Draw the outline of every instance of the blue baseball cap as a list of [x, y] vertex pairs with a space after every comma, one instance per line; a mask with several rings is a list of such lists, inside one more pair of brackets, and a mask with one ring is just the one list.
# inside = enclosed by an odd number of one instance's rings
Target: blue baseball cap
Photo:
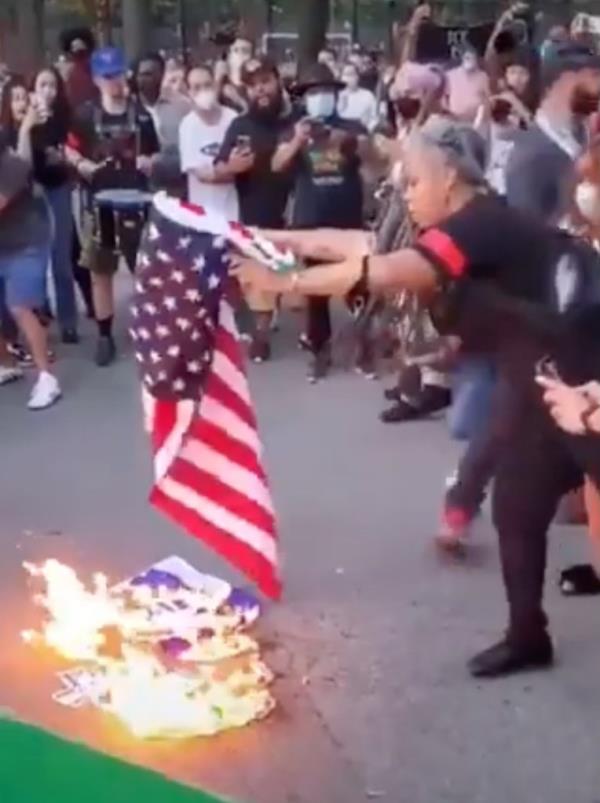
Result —
[[126, 74], [127, 70], [127, 62], [124, 54], [119, 48], [111, 47], [103, 47], [94, 51], [91, 58], [91, 65], [92, 75], [96, 78], [111, 78]]

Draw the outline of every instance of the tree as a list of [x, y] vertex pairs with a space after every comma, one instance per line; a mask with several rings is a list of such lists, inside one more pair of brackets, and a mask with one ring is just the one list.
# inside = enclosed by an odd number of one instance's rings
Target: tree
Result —
[[316, 61], [319, 52], [325, 43], [329, 21], [330, 5], [330, 0], [302, 0], [298, 8], [299, 54], [300, 66], [305, 65]]

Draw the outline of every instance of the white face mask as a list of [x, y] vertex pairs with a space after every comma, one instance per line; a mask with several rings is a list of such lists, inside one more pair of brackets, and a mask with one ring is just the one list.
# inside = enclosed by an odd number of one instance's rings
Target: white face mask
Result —
[[206, 88], [198, 91], [195, 95], [193, 100], [196, 106], [203, 111], [209, 111], [215, 108], [217, 101], [217, 95], [215, 90], [211, 88]]
[[476, 57], [472, 54], [466, 54], [463, 58], [462, 62], [462, 66], [465, 71], [469, 72], [473, 72], [476, 70], [478, 65]]
[[336, 106], [336, 99], [334, 93], [325, 91], [309, 94], [306, 98], [306, 110], [309, 117], [314, 118], [327, 118], [334, 114]]
[[596, 184], [584, 181], [577, 186], [575, 196], [576, 203], [579, 210], [583, 217], [589, 222], [596, 225], [600, 224], [600, 189]]
[[354, 73], [348, 73], [344, 74], [342, 79], [344, 84], [346, 85], [348, 89], [353, 90], [357, 89], [359, 86], [359, 77]]

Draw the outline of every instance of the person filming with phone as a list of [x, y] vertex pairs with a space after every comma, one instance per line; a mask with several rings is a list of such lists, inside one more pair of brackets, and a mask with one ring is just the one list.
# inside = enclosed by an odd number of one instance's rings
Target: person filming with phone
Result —
[[[234, 181], [238, 193], [240, 219], [243, 224], [269, 229], [285, 229], [285, 214], [291, 187], [291, 180], [285, 173], [273, 170], [271, 161], [283, 132], [289, 129], [291, 122], [277, 65], [267, 55], [246, 61], [241, 72], [250, 106], [247, 112], [234, 119], [227, 131], [214, 167], [214, 180], [221, 182]], [[254, 320], [250, 357], [255, 362], [264, 362], [270, 358], [270, 330], [276, 299], [273, 294], [251, 293], [246, 299]]]
[[[345, 85], [336, 79], [326, 65], [318, 63], [306, 69], [296, 89], [303, 99], [305, 117], [285, 133], [273, 159], [273, 169], [294, 179], [294, 207], [292, 224], [295, 229], [329, 228], [354, 230], [363, 228], [363, 186], [360, 172], [361, 164], [361, 150], [369, 132], [359, 121], [340, 118], [338, 111], [338, 95]], [[313, 384], [326, 376], [331, 362], [331, 340], [332, 332], [328, 298], [309, 298], [307, 305], [306, 338], [312, 354], [307, 379]]]

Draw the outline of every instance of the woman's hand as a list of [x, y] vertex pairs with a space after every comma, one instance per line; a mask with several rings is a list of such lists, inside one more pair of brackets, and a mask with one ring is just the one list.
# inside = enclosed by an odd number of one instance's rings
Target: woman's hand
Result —
[[544, 389], [544, 400], [550, 410], [551, 414], [559, 427], [570, 434], [581, 435], [587, 431], [585, 415], [591, 410], [595, 409], [600, 402], [600, 385], [593, 383], [580, 387], [571, 387], [558, 380], [538, 376], [536, 380]]
[[239, 257], [233, 259], [230, 275], [236, 277], [242, 286], [250, 288], [255, 291], [276, 293], [283, 292], [287, 289], [287, 285], [286, 276], [278, 274], [269, 268], [255, 260]]

